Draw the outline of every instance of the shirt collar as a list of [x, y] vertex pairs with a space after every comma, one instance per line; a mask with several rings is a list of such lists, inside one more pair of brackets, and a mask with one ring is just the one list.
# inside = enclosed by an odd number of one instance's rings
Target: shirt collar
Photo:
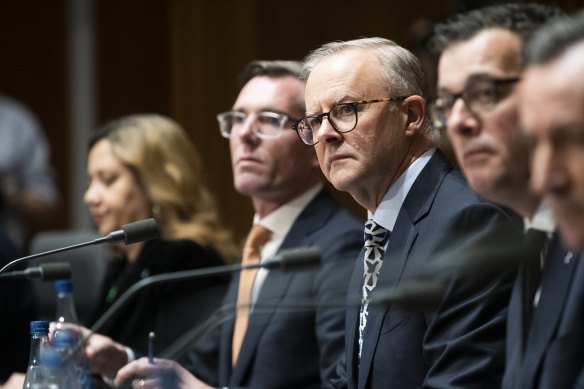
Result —
[[525, 232], [530, 229], [534, 229], [546, 232], [549, 234], [553, 233], [555, 231], [556, 225], [551, 209], [548, 203], [544, 199], [539, 205], [531, 219], [527, 218], [524, 218], [524, 228]]
[[262, 219], [261, 220], [257, 214], [254, 215], [254, 224], [259, 224], [271, 230], [273, 238], [284, 237], [291, 228], [296, 219], [309, 202], [321, 191], [324, 185], [323, 183], [319, 183], [306, 191], [302, 194], [276, 209]]

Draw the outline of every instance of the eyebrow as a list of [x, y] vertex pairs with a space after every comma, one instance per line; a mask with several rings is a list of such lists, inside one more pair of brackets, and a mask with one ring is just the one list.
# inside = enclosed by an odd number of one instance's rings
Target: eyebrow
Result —
[[437, 93], [454, 94], [460, 93], [472, 83], [477, 81], [486, 80], [493, 78], [509, 77], [511, 76], [496, 75], [491, 73], [483, 72], [478, 73], [474, 73], [469, 76], [465, 81], [463, 85], [463, 89], [458, 92], [454, 92], [449, 88], [442, 86], [438, 85]]
[[[360, 97], [355, 97], [344, 94], [334, 99], [330, 105], [331, 108], [339, 104], [355, 102], [365, 100], [364, 98]], [[312, 112], [306, 111], [304, 116], [317, 116], [321, 114], [322, 112], [318, 113], [314, 113]]]

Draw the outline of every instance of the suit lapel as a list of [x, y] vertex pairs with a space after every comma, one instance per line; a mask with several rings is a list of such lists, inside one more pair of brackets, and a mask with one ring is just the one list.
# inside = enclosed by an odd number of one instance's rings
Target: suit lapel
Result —
[[[390, 237], [377, 285], [370, 298], [375, 299], [376, 292], [393, 289], [397, 287], [407, 264], [407, 259], [418, 234], [415, 226], [429, 211], [441, 182], [451, 168], [443, 155], [437, 150], [415, 181], [403, 204]], [[370, 372], [373, 359], [383, 324], [391, 308], [391, 304], [379, 304], [371, 307], [365, 332], [362, 356], [359, 368], [358, 387], [365, 389]], [[361, 275], [364, 266], [361, 264]], [[357, 349], [352, 353], [356, 355]]]
[[[270, 271], [263, 284], [256, 303], [257, 308], [252, 311], [248, 328], [244, 337], [237, 363], [233, 370], [231, 378], [231, 385], [242, 385], [244, 378], [254, 359], [255, 354], [262, 335], [269, 324], [276, 310], [277, 304], [285, 297], [290, 284], [294, 277], [293, 273], [287, 274], [276, 271]], [[334, 203], [330, 201], [330, 196], [327, 191], [323, 190], [311, 201], [298, 217], [281, 245], [280, 250], [295, 247], [312, 245], [311, 235], [322, 227], [334, 211]], [[231, 326], [231, 336], [233, 333], [233, 320]]]
[[363, 259], [365, 252], [363, 248], [356, 261], [354, 269], [349, 286], [347, 297], [347, 312], [345, 320], [345, 338], [347, 379], [350, 384], [357, 381], [356, 375], [357, 369], [357, 356], [358, 352], [356, 349], [358, 338], [358, 329], [360, 310], [360, 300], [363, 277]]
[[558, 324], [572, 280], [575, 267], [577, 260], [571, 260], [568, 264], [564, 263], [567, 251], [561, 244], [556, 232], [550, 245], [550, 255], [548, 255], [546, 266], [543, 273], [541, 298], [537, 307], [533, 312], [533, 318], [527, 342], [522, 373], [523, 377], [523, 383], [525, 387], [533, 387], [545, 352], [556, 331]]

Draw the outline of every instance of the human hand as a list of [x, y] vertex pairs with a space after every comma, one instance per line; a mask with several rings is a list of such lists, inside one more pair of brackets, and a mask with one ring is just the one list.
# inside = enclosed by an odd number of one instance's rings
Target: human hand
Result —
[[119, 369], [128, 363], [128, 356], [124, 346], [116, 342], [112, 339], [106, 336], [100, 334], [92, 333], [86, 328], [82, 328], [83, 339], [86, 339], [85, 344], [85, 352], [91, 372], [97, 374], [113, 379], [116, 375]]
[[155, 389], [159, 388], [194, 389], [213, 389], [195, 377], [183, 367], [174, 361], [170, 360], [154, 358], [154, 363], [149, 363], [147, 358], [141, 358], [138, 360], [130, 363], [119, 370], [114, 383], [119, 386], [132, 379], [132, 388], [137, 389]]

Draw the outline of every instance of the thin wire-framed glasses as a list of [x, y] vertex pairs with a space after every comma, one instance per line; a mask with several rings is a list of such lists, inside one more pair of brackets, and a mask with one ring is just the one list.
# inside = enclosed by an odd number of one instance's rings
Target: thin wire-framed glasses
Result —
[[378, 99], [367, 100], [352, 102], [340, 103], [335, 105], [327, 112], [322, 113], [318, 115], [310, 115], [306, 116], [293, 125], [292, 127], [297, 133], [301, 140], [308, 145], [314, 145], [318, 143], [314, 135], [319, 131], [324, 117], [326, 117], [334, 130], [340, 133], [344, 133], [352, 131], [357, 126], [358, 120], [358, 106], [365, 104], [370, 104], [382, 102], [397, 101], [402, 101], [409, 96], [399, 96], [397, 97], [390, 97]]
[[299, 119], [290, 118], [288, 115], [281, 113], [268, 111], [251, 114], [247, 114], [240, 111], [226, 111], [228, 112], [218, 113], [217, 118], [221, 135], [225, 138], [229, 138], [235, 132], [240, 130], [250, 117], [253, 121], [251, 128], [255, 135], [263, 139], [274, 139], [280, 136], [287, 123], [293, 123]]
[[504, 94], [504, 87], [517, 83], [521, 77], [499, 78], [480, 76], [469, 80], [463, 91], [459, 93], [439, 92], [436, 99], [430, 107], [430, 111], [433, 124], [436, 128], [441, 129], [446, 128], [447, 122], [452, 112], [452, 108], [458, 99], [462, 99], [467, 109], [475, 116], [481, 116], [491, 111], [502, 99], [507, 94]]

